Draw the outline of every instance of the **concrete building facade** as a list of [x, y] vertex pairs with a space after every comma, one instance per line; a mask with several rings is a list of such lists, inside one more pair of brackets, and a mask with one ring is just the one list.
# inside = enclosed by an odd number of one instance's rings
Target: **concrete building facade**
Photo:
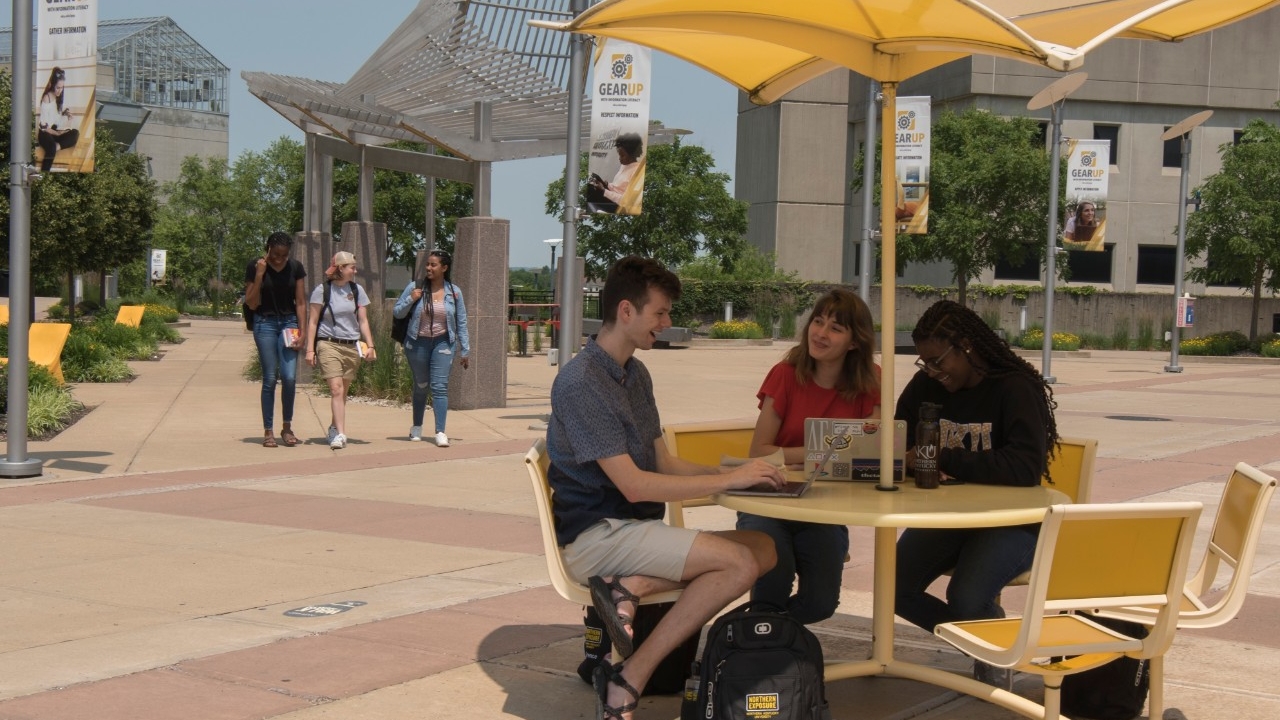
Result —
[[[1221, 168], [1219, 147], [1236, 139], [1241, 128], [1256, 117], [1280, 123], [1280, 45], [1280, 10], [1272, 10], [1249, 20], [1174, 44], [1116, 39], [1092, 52], [1083, 69], [1090, 79], [1066, 101], [1062, 131], [1064, 138], [1112, 139], [1106, 253], [1069, 253], [1074, 283], [1120, 292], [1170, 292], [1173, 281], [1181, 167], [1176, 141], [1168, 149], [1159, 136], [1177, 121], [1208, 107], [1215, 115], [1194, 133], [1188, 186], [1193, 188]], [[813, 81], [771, 106], [759, 107], [740, 100], [736, 196], [751, 203], [749, 241], [763, 251], [776, 253], [778, 266], [815, 281], [857, 283], [857, 243], [863, 236], [862, 192], [853, 193], [854, 165], [865, 139], [868, 79], [841, 69]], [[1003, 116], [1032, 116], [1047, 125], [1049, 110], [1027, 111], [1027, 100], [1061, 75], [1038, 66], [974, 55], [930, 71], [899, 85], [899, 96], [930, 95], [935, 112], [981, 108]], [[950, 265], [909, 265], [901, 279], [905, 283], [953, 286]], [[1040, 267], [1002, 268], [986, 270], [979, 283], [1044, 283]], [[1239, 294], [1240, 288], [1187, 284], [1187, 292]]]

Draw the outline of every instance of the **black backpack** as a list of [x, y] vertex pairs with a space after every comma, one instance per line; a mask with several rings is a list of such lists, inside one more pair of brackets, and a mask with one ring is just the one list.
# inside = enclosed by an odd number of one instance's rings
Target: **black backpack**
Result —
[[[1061, 687], [1061, 710], [1065, 715], [1093, 720], [1130, 720], [1141, 715], [1149, 689], [1149, 661], [1126, 657], [1121, 657], [1104, 665], [1082, 672], [1064, 676]], [[1099, 624], [1135, 638], [1145, 638], [1149, 628], [1138, 623], [1094, 616], [1085, 614], [1088, 618]]]
[[703, 720], [749, 720], [766, 717], [776, 720], [830, 720], [831, 715], [825, 697], [823, 653], [819, 642], [810, 630], [792, 617], [775, 611], [753, 610], [749, 601], [722, 616], [711, 626], [698, 673], [700, 678], [696, 706], [686, 702], [682, 720], [691, 720], [687, 714]]

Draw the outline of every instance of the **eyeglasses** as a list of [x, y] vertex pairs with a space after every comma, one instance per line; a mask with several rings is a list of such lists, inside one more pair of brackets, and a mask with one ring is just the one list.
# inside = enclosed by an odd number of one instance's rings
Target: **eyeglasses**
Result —
[[943, 353], [933, 360], [926, 360], [922, 358], [918, 358], [914, 363], [917, 368], [931, 374], [942, 372], [941, 363], [955, 346], [952, 345]]

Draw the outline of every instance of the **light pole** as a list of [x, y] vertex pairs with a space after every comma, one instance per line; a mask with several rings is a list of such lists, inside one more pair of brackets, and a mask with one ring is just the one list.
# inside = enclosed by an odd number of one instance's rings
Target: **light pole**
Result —
[[1065, 76], [1045, 87], [1028, 102], [1027, 109], [1037, 110], [1048, 106], [1051, 110], [1051, 123], [1052, 127], [1050, 149], [1051, 166], [1046, 257], [1046, 272], [1042, 374], [1044, 381], [1049, 385], [1057, 381], [1051, 374], [1052, 332], [1052, 318], [1056, 269], [1058, 197], [1061, 154], [1061, 110], [1067, 96], [1079, 88], [1087, 79], [1087, 73], [1080, 72]]
[[1181, 136], [1181, 171], [1179, 197], [1179, 216], [1175, 262], [1174, 306], [1175, 314], [1175, 321], [1171, 330], [1171, 351], [1170, 364], [1163, 367], [1166, 372], [1180, 373], [1182, 369], [1178, 362], [1180, 335], [1178, 312], [1178, 304], [1183, 292], [1184, 257], [1190, 149], [1191, 145], [1191, 130], [1205, 122], [1213, 114], [1213, 110], [1205, 110], [1187, 117], [1162, 134], [1161, 141], [1167, 141]]
[[556, 254], [557, 248], [562, 244], [563, 240], [559, 238], [551, 238], [543, 241], [550, 246], [551, 256], [550, 273], [551, 281], [550, 285], [552, 289], [552, 300], [554, 303], [555, 293], [555, 281]]

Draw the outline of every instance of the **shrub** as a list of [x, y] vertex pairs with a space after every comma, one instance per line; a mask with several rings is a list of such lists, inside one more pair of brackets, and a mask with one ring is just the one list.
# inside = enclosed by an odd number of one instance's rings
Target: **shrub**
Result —
[[[391, 313], [384, 303], [375, 302], [368, 305], [368, 315], [376, 356], [373, 361], [360, 363], [355, 381], [349, 387], [349, 393], [354, 396], [401, 402], [407, 402], [411, 399], [412, 387], [412, 374], [398, 343], [390, 338]], [[326, 395], [328, 391], [327, 383], [316, 372], [314, 381]], [[298, 361], [306, 362], [301, 355]], [[255, 352], [254, 363], [258, 360]]]
[[69, 382], [119, 382], [130, 378], [134, 375], [126, 363], [113, 352], [112, 348], [103, 342], [91, 332], [77, 331], [74, 327], [72, 332], [68, 338], [62, 353], [62, 365], [64, 376]]
[[[1075, 334], [1063, 332], [1054, 332], [1052, 338], [1052, 350], [1069, 351], [1079, 350], [1081, 345], [1081, 338]], [[1021, 348], [1033, 350], [1043, 348], [1044, 335], [1043, 328], [1033, 328], [1027, 330], [1017, 343]]]
[[1121, 350], [1128, 350], [1130, 346], [1130, 332], [1128, 320], [1117, 321], [1112, 332], [1111, 339], [1111, 345], [1114, 349]]
[[[28, 393], [41, 388], [48, 388], [55, 389], [62, 386], [45, 366], [28, 362]], [[0, 365], [0, 414], [7, 414], [9, 364]]]
[[37, 437], [61, 430], [65, 427], [73, 414], [84, 407], [76, 400], [65, 387], [46, 387], [42, 386], [33, 388], [29, 391], [27, 429], [28, 437]]
[[[28, 393], [27, 436], [32, 437], [43, 436], [61, 429], [66, 426], [72, 415], [83, 407], [74, 399], [69, 391], [57, 381], [44, 366], [28, 363]], [[8, 364], [0, 366], [0, 412], [7, 416], [8, 382]]]
[[1250, 349], [1254, 352], [1262, 353], [1262, 347], [1275, 341], [1280, 340], [1280, 334], [1276, 333], [1268, 333], [1259, 335], [1255, 341], [1250, 344]]
[[757, 323], [750, 321], [740, 321], [736, 320], [727, 322], [722, 321], [714, 323], [711, 328], [710, 337], [718, 339], [758, 339], [766, 337], [764, 331]]
[[1154, 328], [1154, 319], [1149, 316], [1143, 316], [1137, 320], [1138, 334], [1136, 344], [1136, 349], [1141, 350], [1151, 350], [1157, 347]]
[[1272, 358], [1280, 358], [1280, 338], [1261, 344], [1260, 351], [1262, 356]]
[[1181, 353], [1188, 355], [1217, 356], [1227, 356], [1249, 349], [1248, 339], [1240, 333], [1233, 331], [1228, 331], [1200, 337], [1184, 339], [1180, 341], [1179, 345]]
[[1112, 338], [1105, 335], [1086, 333], [1080, 333], [1080, 348], [1104, 350], [1112, 349]]

